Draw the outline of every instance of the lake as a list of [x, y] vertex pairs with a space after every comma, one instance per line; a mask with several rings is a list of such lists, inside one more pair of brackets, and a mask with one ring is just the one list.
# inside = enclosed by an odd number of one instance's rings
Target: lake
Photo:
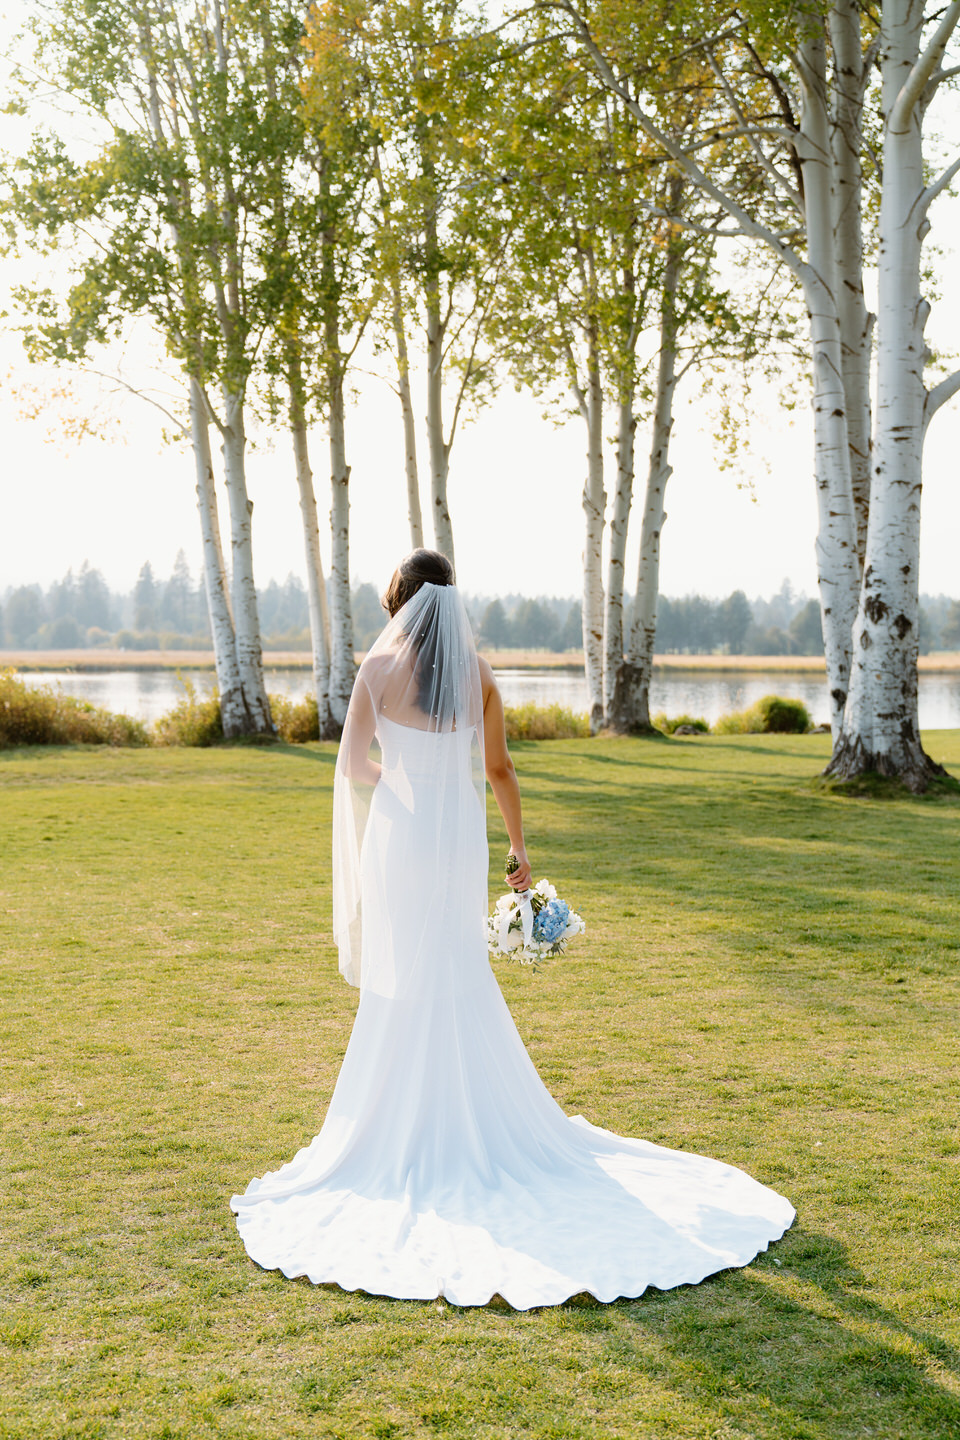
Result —
[[[720, 715], [743, 709], [766, 694], [775, 693], [804, 701], [816, 723], [826, 722], [829, 713], [825, 679], [815, 674], [774, 671], [679, 672], [663, 669], [655, 674], [651, 689], [651, 711], [700, 716], [712, 724]], [[51, 672], [22, 674], [27, 683], [61, 685], [64, 691], [102, 707], [152, 721], [171, 708], [184, 693], [175, 672], [123, 670], [94, 673]], [[506, 704], [559, 703], [576, 711], [587, 710], [585, 682], [581, 673], [546, 670], [502, 670], [495, 672]], [[960, 728], [960, 672], [921, 674], [919, 696], [920, 724], [925, 729]], [[309, 691], [311, 680], [308, 670], [267, 669], [267, 690], [299, 699]], [[215, 684], [212, 670], [184, 670], [180, 672], [204, 694]]]

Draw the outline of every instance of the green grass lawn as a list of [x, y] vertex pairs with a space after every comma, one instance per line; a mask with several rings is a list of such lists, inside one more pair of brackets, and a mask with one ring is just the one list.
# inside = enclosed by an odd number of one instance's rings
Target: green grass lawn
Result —
[[[586, 917], [589, 929], [569, 957], [535, 973], [501, 965], [500, 981], [537, 1067], [562, 1106], [608, 1128], [729, 1160], [791, 1196], [799, 1218], [786, 1239], [750, 1266], [692, 1287], [601, 1307], [586, 1298], [532, 1313], [394, 1301], [288, 1281], [251, 1264], [236, 1235], [227, 1197], [304, 1145], [320, 1126], [350, 1028], [357, 995], [340, 981], [330, 938], [329, 821], [334, 748], [327, 746], [178, 750], [31, 750], [0, 753], [2, 1192], [0, 1196], [0, 1437], [412, 1437], [825, 1437], [952, 1437], [960, 1435], [960, 1145], [956, 1126], [960, 951], [956, 801], [861, 800], [815, 791], [809, 783], [827, 757], [828, 737], [729, 736], [666, 741], [598, 740], [516, 745], [534, 863]], [[934, 757], [960, 766], [960, 731], [927, 736]], [[490, 813], [494, 876], [506, 846], [498, 817]]]

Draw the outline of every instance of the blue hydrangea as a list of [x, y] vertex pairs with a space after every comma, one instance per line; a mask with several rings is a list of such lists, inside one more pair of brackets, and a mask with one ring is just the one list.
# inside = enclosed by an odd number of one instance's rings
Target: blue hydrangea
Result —
[[549, 901], [535, 917], [533, 931], [534, 938], [540, 942], [554, 943], [561, 937], [569, 921], [569, 905], [564, 901], [558, 898]]

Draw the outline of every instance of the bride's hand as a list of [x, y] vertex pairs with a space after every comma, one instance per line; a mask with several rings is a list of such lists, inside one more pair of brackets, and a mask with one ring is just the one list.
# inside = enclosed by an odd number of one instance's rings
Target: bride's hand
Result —
[[532, 873], [530, 863], [524, 846], [513, 849], [510, 853], [518, 863], [517, 868], [510, 872], [506, 877], [508, 884], [515, 890], [524, 890], [530, 888]]

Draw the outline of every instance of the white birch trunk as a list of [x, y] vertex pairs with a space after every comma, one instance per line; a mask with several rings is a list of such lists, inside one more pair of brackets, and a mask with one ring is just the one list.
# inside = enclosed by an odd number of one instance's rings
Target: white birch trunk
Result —
[[330, 706], [334, 724], [342, 728], [353, 687], [356, 672], [349, 569], [349, 486], [350, 468], [347, 464], [342, 379], [337, 371], [330, 381], [328, 426], [331, 473], [331, 651]]
[[591, 733], [596, 733], [602, 726], [604, 714], [603, 691], [603, 645], [604, 595], [602, 565], [602, 549], [606, 502], [603, 467], [603, 399], [597, 338], [595, 328], [591, 334], [587, 377], [582, 408], [587, 427], [587, 472], [582, 495], [582, 504], [585, 516], [585, 541], [583, 555], [583, 585], [582, 630]]
[[672, 472], [669, 455], [676, 384], [676, 349], [677, 331], [675, 299], [679, 279], [680, 257], [672, 250], [665, 266], [661, 302], [660, 335], [656, 396], [641, 531], [636, 589], [624, 657], [616, 675], [612, 698], [608, 703], [610, 726], [621, 734], [651, 730], [649, 696], [655, 646], [659, 587], [660, 538], [666, 515], [664, 505], [666, 486]]
[[833, 248], [833, 173], [831, 161], [824, 36], [818, 26], [802, 46], [800, 70], [804, 104], [798, 148], [802, 163], [809, 265], [803, 274], [804, 294], [809, 315], [813, 363], [813, 395], [816, 481], [819, 521], [816, 549], [822, 622], [833, 735], [838, 736], [849, 684], [851, 639], [859, 586], [859, 573], [844, 384], [843, 361], [836, 295], [838, 281]]
[[873, 479], [862, 592], [854, 634], [854, 663], [842, 731], [827, 773], [846, 779], [868, 771], [900, 778], [909, 789], [922, 791], [934, 775], [944, 773], [922, 751], [917, 712], [918, 578], [922, 447], [926, 396], [924, 328], [929, 307], [921, 295], [921, 250], [928, 225], [925, 218], [921, 112], [918, 94], [909, 97], [920, 53], [924, 8], [914, 0], [884, 0], [881, 45], [884, 138], [878, 276], [878, 366]]
[[449, 449], [445, 441], [443, 417], [443, 336], [439, 310], [439, 295], [431, 281], [426, 298], [427, 321], [426, 348], [427, 380], [427, 407], [426, 422], [431, 474], [431, 502], [435, 548], [455, 565], [453, 533], [447, 495], [449, 468]]
[[864, 297], [862, 220], [863, 174], [861, 158], [862, 142], [862, 108], [866, 79], [858, 0], [834, 0], [829, 12], [829, 26], [833, 56], [833, 83], [831, 89], [831, 147], [833, 170], [833, 246], [836, 268], [838, 317], [840, 332], [852, 492], [857, 526], [857, 550], [861, 571], [865, 552], [871, 477], [871, 429], [870, 368], [874, 317], [868, 313]]
[[408, 353], [399, 287], [395, 287], [393, 311], [393, 322], [397, 352], [398, 389], [402, 413], [404, 440], [404, 456], [411, 549], [421, 548], [424, 544], [424, 535], [420, 494], [416, 439], [416, 426], [411, 391]]
[[320, 739], [335, 738], [336, 732], [331, 713], [330, 702], [331, 640], [326, 588], [321, 559], [318, 516], [312, 469], [310, 465], [305, 413], [300, 376], [294, 372], [290, 384], [290, 421], [304, 538], [314, 691], [317, 703]]
[[251, 517], [253, 506], [247, 494], [245, 470], [245, 438], [243, 397], [223, 387], [224, 422], [222, 432], [222, 450], [224, 462], [224, 476], [229, 505], [231, 532], [232, 605], [238, 666], [245, 701], [253, 733], [264, 734], [274, 733], [264, 682], [258, 608], [252, 561]]
[[604, 725], [614, 725], [613, 703], [624, 662], [624, 637], [623, 602], [626, 544], [633, 493], [636, 418], [633, 412], [633, 396], [621, 393], [618, 409], [617, 459], [617, 484], [614, 492], [610, 524], [604, 628]]
[[210, 423], [201, 386], [192, 376], [189, 389], [192, 445], [195, 459], [197, 499], [201, 530], [204, 583], [210, 621], [220, 706], [224, 735], [227, 739], [250, 733], [253, 727], [245, 705], [238, 663], [234, 627], [230, 608], [226, 573], [223, 555], [209, 435]]

